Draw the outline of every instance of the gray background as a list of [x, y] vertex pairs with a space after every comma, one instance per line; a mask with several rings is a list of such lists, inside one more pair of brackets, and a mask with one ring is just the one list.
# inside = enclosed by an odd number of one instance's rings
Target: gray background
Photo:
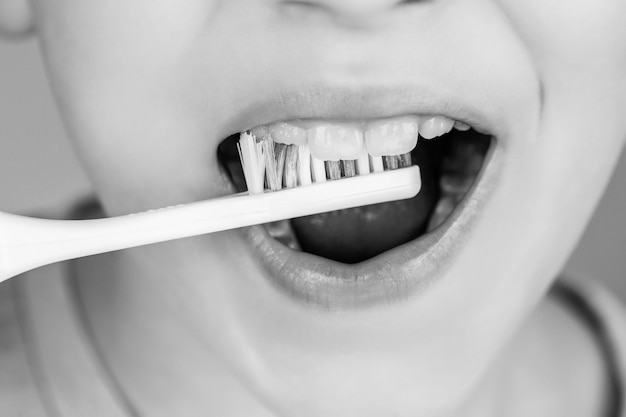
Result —
[[[0, 210], [19, 213], [37, 211], [63, 206], [73, 199], [89, 191], [89, 184], [66, 139], [47, 85], [36, 43], [31, 41], [26, 43], [10, 44], [0, 44]], [[620, 164], [606, 193], [580, 244], [566, 267], [567, 272], [604, 281], [626, 299], [626, 251], [626, 222], [624, 216], [626, 209], [626, 158], [622, 157]]]

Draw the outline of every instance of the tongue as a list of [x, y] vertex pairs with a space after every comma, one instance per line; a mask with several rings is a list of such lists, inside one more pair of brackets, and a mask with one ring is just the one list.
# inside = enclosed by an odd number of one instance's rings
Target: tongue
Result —
[[[293, 242], [291, 237], [286, 241], [293, 243], [303, 251], [345, 263], [357, 263], [368, 259], [416, 238], [426, 231], [430, 217], [440, 197], [439, 180], [444, 152], [445, 137], [432, 141], [420, 140], [415, 150], [411, 153], [413, 162], [421, 167], [422, 187], [420, 193], [412, 199], [338, 211], [299, 218], [291, 220], [292, 229], [298, 242]], [[225, 165], [237, 189], [241, 191], [245, 190], [245, 182], [236, 147], [239, 135], [233, 135], [225, 140], [218, 149], [220, 159]]]
[[411, 199], [349, 209], [292, 219], [292, 226], [301, 248], [303, 251], [345, 263], [359, 263], [416, 238], [425, 232], [430, 215], [439, 197], [438, 179], [439, 175], [437, 171], [439, 164], [436, 160], [440, 157], [436, 152], [424, 152], [424, 148], [412, 153], [413, 161], [420, 166], [422, 177], [422, 188], [419, 194]]

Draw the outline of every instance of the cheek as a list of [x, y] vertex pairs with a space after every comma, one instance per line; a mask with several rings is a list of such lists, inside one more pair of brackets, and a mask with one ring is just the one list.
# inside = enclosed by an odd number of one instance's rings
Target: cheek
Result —
[[[570, 123], [596, 117], [598, 126], [602, 120], [610, 118], [611, 124], [621, 120], [622, 128], [626, 127], [626, 117], [613, 118], [615, 106], [624, 106], [626, 102], [626, 3], [620, 0], [607, 0], [595, 2], [578, 1], [570, 2], [535, 0], [521, 2], [513, 0], [499, 0], [502, 9], [525, 43], [530, 57], [543, 84], [545, 101], [549, 104], [561, 98], [560, 109], [547, 109], [556, 112], [567, 112], [572, 110], [580, 117]], [[607, 105], [612, 106], [605, 118], [595, 109]]]
[[625, 74], [626, 66], [626, 3], [620, 0], [608, 0], [593, 2], [582, 1], [564, 2], [553, 0], [534, 0], [521, 2], [514, 0], [497, 0], [503, 11], [524, 40], [540, 73], [546, 76], [552, 74], [554, 83], [558, 81], [559, 72], [565, 74], [573, 71], [596, 76], [609, 73], [615, 77], [616, 73]]
[[[463, 314], [448, 313], [442, 322], [459, 323], [476, 336], [471, 340], [490, 340], [482, 332], [487, 325], [496, 338], [504, 337], [515, 322], [527, 314], [559, 272], [574, 247], [603, 192], [622, 149], [626, 132], [624, 113], [626, 94], [624, 89], [626, 41], [624, 21], [618, 23], [615, 16], [626, 16], [626, 4], [622, 2], [587, 3], [596, 10], [591, 11], [571, 3], [538, 1], [522, 2], [512, 0], [499, 2], [520, 35], [543, 91], [541, 103], [530, 126], [519, 125], [507, 145], [503, 174], [493, 198], [483, 215], [484, 227], [477, 231], [464, 254], [450, 274], [459, 279], [446, 281], [442, 286], [446, 298], [453, 301], [446, 304], [463, 306], [467, 311]], [[494, 346], [480, 347], [478, 342], [474, 345], [482, 352], [489, 352]]]
[[40, 34], [52, 85], [71, 136], [102, 199], [110, 212], [121, 213], [194, 200], [222, 193], [214, 152], [210, 152], [209, 125], [220, 115], [213, 112], [197, 115], [207, 107], [197, 104], [201, 100], [191, 87], [192, 71], [199, 72], [191, 51], [203, 33], [216, 1], [189, 1], [185, 2], [163, 1], [106, 2], [77, 0], [39, 1], [36, 6]]
[[501, 7], [522, 38], [542, 85], [543, 94], [537, 134], [526, 156], [527, 174], [538, 202], [544, 204], [545, 223], [558, 231], [578, 230], [586, 221], [602, 193], [622, 148], [626, 129], [626, 121], [622, 110], [626, 105], [626, 3], [620, 0], [559, 2], [554, 0], [534, 0], [522, 2], [511, 0], [500, 0]]

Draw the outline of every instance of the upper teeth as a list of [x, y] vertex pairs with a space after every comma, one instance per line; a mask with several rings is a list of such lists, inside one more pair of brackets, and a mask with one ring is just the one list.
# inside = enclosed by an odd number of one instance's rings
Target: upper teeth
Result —
[[373, 157], [397, 155], [401, 155], [409, 152], [417, 146], [418, 135], [426, 139], [431, 139], [446, 134], [454, 128], [465, 130], [470, 127], [461, 122], [457, 122], [445, 116], [421, 116], [413, 115], [363, 122], [333, 122], [308, 120], [304, 121], [299, 120], [275, 123], [270, 125], [257, 127], [251, 131], [258, 138], [269, 134], [276, 143], [303, 145], [308, 143], [311, 155], [316, 159], [328, 161], [349, 160], [356, 160], [363, 157], [365, 151]]
[[307, 130], [293, 124], [281, 122], [271, 125], [268, 130], [271, 134], [274, 141], [278, 143], [301, 145], [307, 144]]
[[335, 161], [342, 160], [356, 160], [364, 148], [364, 142], [362, 129], [358, 125], [342, 124], [319, 124], [308, 128], [308, 142], [312, 155], [317, 158], [323, 160]]
[[418, 138], [418, 120], [414, 117], [403, 117], [378, 121], [374, 121], [367, 124], [365, 134], [368, 153], [373, 156], [379, 156], [398, 155], [411, 152], [416, 147]]
[[454, 121], [448, 118], [441, 116], [434, 116], [423, 119], [420, 125], [420, 134], [426, 139], [431, 139], [442, 135], [451, 131], [455, 123]]

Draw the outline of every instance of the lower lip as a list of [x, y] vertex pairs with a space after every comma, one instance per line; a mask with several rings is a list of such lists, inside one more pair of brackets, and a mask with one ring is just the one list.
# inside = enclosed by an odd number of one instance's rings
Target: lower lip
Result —
[[269, 236], [261, 225], [243, 229], [243, 234], [253, 254], [267, 274], [266, 275], [274, 286], [292, 300], [307, 307], [326, 311], [343, 310], [357, 310], [416, 297], [421, 295], [444, 275], [460, 252], [467, 238], [473, 231], [483, 207], [495, 187], [501, 159], [497, 140], [492, 146], [485, 160], [483, 169], [474, 186], [445, 222], [434, 231], [367, 261], [354, 265], [344, 264], [288, 248]]

